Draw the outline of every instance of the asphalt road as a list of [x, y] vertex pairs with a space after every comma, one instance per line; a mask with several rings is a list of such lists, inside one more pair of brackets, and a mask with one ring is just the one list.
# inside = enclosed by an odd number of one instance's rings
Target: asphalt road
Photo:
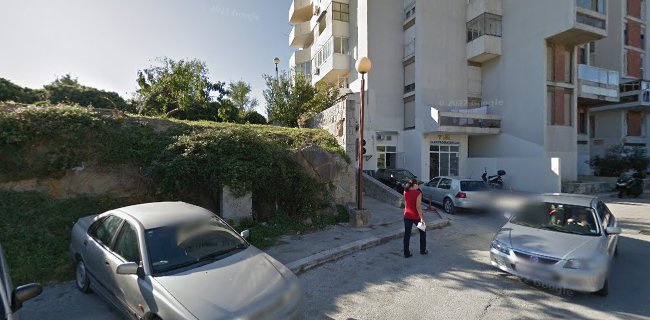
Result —
[[[624, 229], [619, 245], [619, 253], [610, 282], [610, 294], [607, 298], [565, 291], [559, 292], [528, 284], [494, 269], [489, 264], [488, 242], [504, 221], [503, 217], [469, 213], [461, 213], [452, 217], [452, 226], [428, 233], [429, 255], [403, 259], [401, 249], [401, 240], [395, 240], [384, 245], [363, 251], [305, 273], [299, 277], [306, 291], [306, 319], [547, 319], [551, 318], [582, 319], [650, 319], [650, 216], [650, 202], [649, 198], [630, 202], [607, 198], [610, 207]], [[27, 303], [21, 312], [22, 320], [37, 319], [92, 319], [105, 320], [120, 319], [119, 315], [106, 303], [94, 294], [84, 295], [77, 291], [71, 282], [48, 287], [41, 296]], [[417, 246], [417, 236], [411, 239], [412, 246]], [[412, 252], [417, 253], [417, 247], [412, 247]]]
[[[494, 234], [504, 222], [503, 217], [482, 215], [477, 213], [464, 213], [453, 216], [452, 226], [429, 234], [428, 240], [429, 256], [416, 255], [409, 259], [404, 259], [401, 250], [401, 239], [364, 251], [306, 273], [300, 277], [307, 292], [307, 319], [314, 319], [617, 319], [650, 319], [650, 255], [650, 201], [620, 202], [613, 198], [607, 198], [609, 206], [625, 230], [619, 242], [619, 256], [615, 262], [610, 280], [610, 295], [604, 298], [589, 294], [552, 290], [526, 283], [489, 266], [489, 244]], [[417, 239], [411, 239], [411, 252], [417, 252]], [[649, 234], [640, 234], [645, 229]]]

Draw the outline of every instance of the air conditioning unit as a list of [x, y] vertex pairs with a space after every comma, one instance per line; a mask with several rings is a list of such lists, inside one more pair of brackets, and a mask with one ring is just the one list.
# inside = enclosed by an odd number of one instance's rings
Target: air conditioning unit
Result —
[[390, 135], [386, 136], [386, 140], [389, 141], [393, 140], [392, 139], [392, 137], [393, 136]]
[[382, 135], [381, 134], [377, 134], [377, 136], [376, 136], [378, 141], [383, 141], [385, 137]]

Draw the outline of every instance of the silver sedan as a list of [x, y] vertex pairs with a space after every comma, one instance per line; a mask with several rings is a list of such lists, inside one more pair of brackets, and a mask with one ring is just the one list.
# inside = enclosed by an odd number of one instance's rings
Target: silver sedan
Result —
[[604, 203], [596, 197], [566, 194], [546, 194], [535, 201], [527, 202], [512, 215], [508, 214], [509, 220], [494, 237], [490, 249], [492, 265], [511, 274], [534, 281], [554, 289], [567, 289], [584, 292], [594, 292], [604, 296], [608, 294], [608, 275], [612, 259], [617, 251], [618, 236], [621, 232], [615, 217]]
[[238, 234], [221, 219], [206, 209], [180, 202], [162, 202], [137, 205], [113, 210], [99, 215], [82, 218], [73, 227], [70, 249], [76, 264], [76, 287], [86, 293], [92, 291], [104, 297], [127, 316], [134, 319], [294, 319], [301, 318], [302, 291], [294, 274], [282, 264], [247, 242], [248, 230]]

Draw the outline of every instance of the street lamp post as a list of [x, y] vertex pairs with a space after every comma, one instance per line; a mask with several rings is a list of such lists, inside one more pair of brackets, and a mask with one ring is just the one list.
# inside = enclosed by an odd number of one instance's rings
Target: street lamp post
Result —
[[363, 149], [364, 127], [364, 118], [365, 96], [365, 74], [371, 70], [372, 66], [371, 60], [365, 56], [357, 60], [356, 69], [361, 75], [361, 99], [360, 106], [359, 127], [358, 152], [357, 157], [358, 162], [357, 185], [357, 208], [359, 211], [363, 210], [363, 202], [362, 198], [363, 184]]
[[276, 81], [278, 80], [279, 74], [278, 70], [278, 66], [280, 62], [280, 59], [277, 57], [275, 57], [274, 60], [276, 76]]

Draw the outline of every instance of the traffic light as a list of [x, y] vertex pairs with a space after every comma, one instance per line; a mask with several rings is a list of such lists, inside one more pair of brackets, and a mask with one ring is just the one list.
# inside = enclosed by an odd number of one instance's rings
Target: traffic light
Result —
[[362, 145], [363, 149], [362, 150], [362, 154], [365, 155], [366, 153], [366, 147], [365, 149], [366, 144], [366, 140], [364, 138], [362, 141]]
[[[358, 137], [355, 142], [355, 154], [357, 157], [358, 159], [359, 142]], [[364, 138], [362, 141], [362, 155], [365, 155], [367, 150], [366, 151], [365, 145], [366, 147], [366, 141]]]

